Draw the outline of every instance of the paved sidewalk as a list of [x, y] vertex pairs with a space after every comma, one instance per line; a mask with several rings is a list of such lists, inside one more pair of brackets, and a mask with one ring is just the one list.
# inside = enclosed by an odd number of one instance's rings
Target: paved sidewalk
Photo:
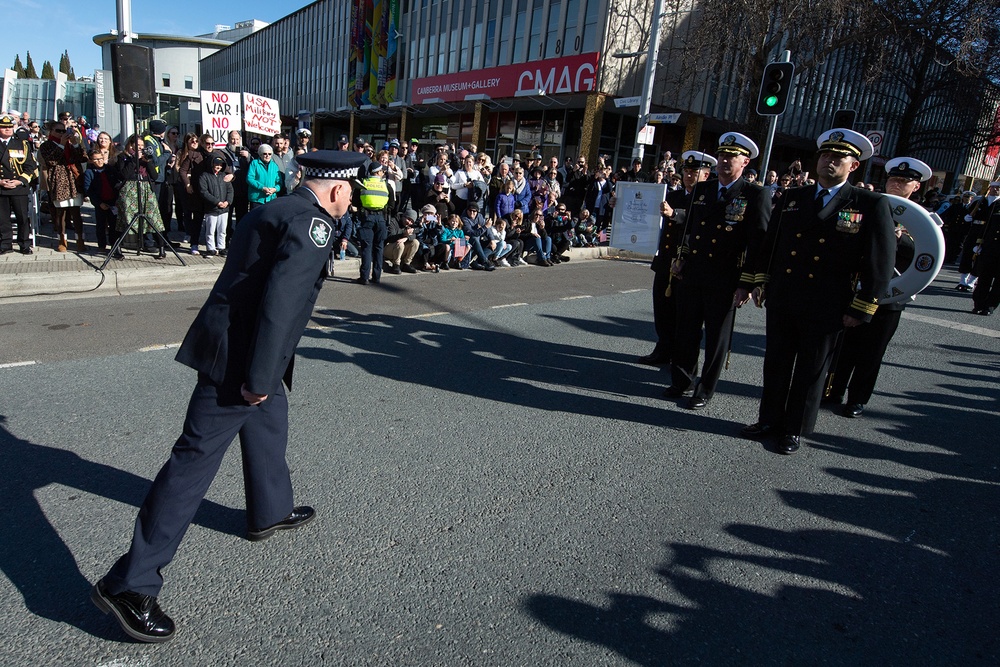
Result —
[[[125, 260], [111, 260], [101, 273], [106, 256], [98, 252], [92, 221], [92, 209], [87, 205], [83, 208], [86, 250], [77, 253], [74, 235], [70, 234], [69, 252], [57, 253], [51, 225], [48, 221], [42, 223], [33, 255], [23, 255], [17, 251], [0, 256], [0, 305], [42, 299], [77, 298], [89, 296], [108, 296], [199, 289], [212, 287], [225, 261], [222, 257], [190, 256], [187, 244], [177, 251], [179, 258], [168, 251], [166, 258], [159, 260], [148, 254], [125, 251]], [[618, 255], [619, 251], [603, 247], [593, 248], [575, 248], [570, 251], [574, 259], [588, 259]], [[353, 277], [359, 275], [360, 265], [358, 258], [335, 262], [336, 275]], [[174, 230], [168, 237], [173, 241], [180, 241], [184, 237]]]

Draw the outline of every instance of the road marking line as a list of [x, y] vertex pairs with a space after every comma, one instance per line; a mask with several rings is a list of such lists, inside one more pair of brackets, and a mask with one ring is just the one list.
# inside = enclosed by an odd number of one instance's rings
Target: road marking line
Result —
[[157, 345], [149, 346], [145, 347], [138, 350], [140, 352], [147, 352], [164, 350], [178, 348], [180, 347], [181, 343], [172, 343], [170, 344]]
[[978, 326], [955, 322], [904, 311], [902, 317], [920, 322], [953, 329], [984, 336], [996, 338], [1000, 338], [1000, 331], [993, 330]]
[[37, 361], [24, 361], [20, 362], [13, 362], [4, 364], [0, 364], [0, 369], [12, 368], [17, 367], [28, 366], [37, 364]]
[[496, 305], [490, 306], [491, 309], [497, 309], [524, 306], [529, 305], [524, 302], [515, 303]]
[[573, 296], [563, 297], [559, 300], [571, 300], [584, 299], [593, 298], [592, 295], [576, 295], [578, 296]]
[[620, 290], [619, 293], [622, 294], [626, 294], [633, 293], [649, 291], [647, 290], [643, 288], [644, 289], [640, 289]]
[[432, 312], [415, 315], [406, 316], [402, 319], [415, 319], [428, 318], [443, 315], [447, 315], [451, 313], [444, 311], [438, 311], [436, 312]]

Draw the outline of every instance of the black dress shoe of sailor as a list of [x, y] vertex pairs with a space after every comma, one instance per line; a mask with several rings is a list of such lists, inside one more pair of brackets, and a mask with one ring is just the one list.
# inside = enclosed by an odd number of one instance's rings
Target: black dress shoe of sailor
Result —
[[768, 436], [777, 434], [776, 428], [770, 425], [759, 422], [742, 427], [740, 431], [740, 435], [745, 438], [752, 439], [760, 439]]
[[800, 448], [800, 440], [799, 436], [791, 435], [786, 435], [781, 438], [778, 446], [778, 450], [781, 454], [790, 455], [796, 453]]
[[852, 403], [844, 406], [842, 415], [845, 417], [852, 418], [856, 418], [861, 416], [864, 410], [865, 405], [857, 403]]
[[654, 352], [636, 359], [637, 363], [656, 366], [665, 364], [670, 362], [669, 357], [654, 350]]
[[692, 396], [689, 400], [687, 404], [687, 408], [693, 410], [699, 410], [707, 407], [708, 403], [708, 398], [701, 396]]
[[109, 594], [102, 579], [91, 590], [91, 601], [104, 613], [113, 613], [124, 631], [131, 637], [139, 641], [156, 643], [168, 641], [175, 634], [175, 624], [160, 608], [155, 597], [128, 591], [115, 595]]
[[679, 387], [671, 385], [664, 390], [662, 395], [667, 398], [673, 398], [675, 399], [693, 395], [693, 388], [683, 389]]
[[283, 520], [269, 527], [258, 530], [252, 530], [248, 531], [248, 539], [251, 541], [261, 541], [267, 539], [275, 532], [279, 530], [288, 530], [298, 528], [310, 522], [315, 516], [315, 511], [312, 507], [304, 506], [299, 506], [294, 508], [290, 514]]

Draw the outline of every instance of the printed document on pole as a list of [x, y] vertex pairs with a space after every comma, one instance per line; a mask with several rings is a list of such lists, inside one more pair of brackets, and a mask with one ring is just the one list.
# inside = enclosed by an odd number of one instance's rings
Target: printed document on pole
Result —
[[619, 182], [616, 189], [616, 201], [612, 217], [612, 237], [609, 246], [639, 254], [654, 255], [657, 249], [661, 221], [660, 204], [665, 200], [666, 184]]

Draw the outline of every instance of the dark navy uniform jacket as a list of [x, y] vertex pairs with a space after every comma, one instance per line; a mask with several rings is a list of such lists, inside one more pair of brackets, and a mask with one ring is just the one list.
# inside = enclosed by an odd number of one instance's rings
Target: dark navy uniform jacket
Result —
[[319, 205], [312, 191], [304, 187], [248, 213], [236, 227], [224, 267], [208, 298], [188, 332], [175, 359], [210, 377], [215, 384], [238, 388], [244, 383], [255, 394], [274, 394], [283, 380], [290, 389], [294, 351], [308, 321], [325, 278], [325, 267], [334, 239], [332, 219]]
[[[766, 305], [818, 323], [833, 330], [841, 328], [844, 313], [868, 322], [878, 307], [878, 296], [884, 293], [893, 274], [896, 240], [888, 198], [845, 183], [821, 211], [816, 199], [819, 186], [813, 185], [787, 190], [772, 214], [769, 230], [758, 256], [755, 274], [757, 284], [766, 284]], [[860, 289], [855, 289], [860, 280]]]
[[[760, 186], [748, 182], [741, 177], [728, 186], [724, 199], [718, 200], [719, 182], [716, 178], [697, 184], [693, 202], [688, 213], [689, 221], [685, 242], [689, 252], [682, 272], [684, 283], [730, 283], [734, 291], [741, 281], [741, 268], [754, 264], [753, 250], [758, 247], [766, 231], [771, 211], [771, 201]], [[750, 281], [750, 274], [743, 272], [743, 277]]]
[[7, 179], [19, 179], [23, 184], [11, 189], [0, 189], [0, 195], [6, 196], [25, 195], [29, 194], [28, 185], [38, 169], [33, 156], [31, 141], [25, 141], [15, 134], [5, 145], [0, 141], [0, 178]]

